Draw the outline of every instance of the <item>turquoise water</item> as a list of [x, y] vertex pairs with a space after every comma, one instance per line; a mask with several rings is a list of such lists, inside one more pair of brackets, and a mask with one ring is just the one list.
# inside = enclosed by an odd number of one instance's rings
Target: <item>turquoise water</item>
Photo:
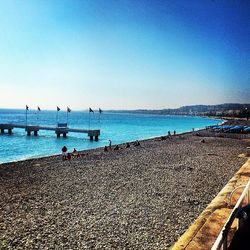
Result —
[[[166, 135], [168, 131], [176, 130], [177, 133], [181, 133], [204, 127], [210, 125], [221, 123], [221, 120], [198, 117], [186, 116], [145, 115], [141, 114], [121, 113], [109, 113], [104, 112], [100, 115], [97, 113], [91, 113], [90, 125], [90, 129], [101, 128], [101, 135], [98, 142], [90, 141], [86, 134], [74, 133], [69, 133], [67, 138], [57, 138], [54, 131], [39, 131], [39, 137], [32, 136], [28, 137], [23, 129], [14, 129], [12, 135], [4, 134], [0, 134], [0, 163], [13, 161], [55, 154], [59, 154], [63, 145], [66, 145], [70, 152], [74, 147], [80, 150], [102, 147], [109, 144], [108, 140], [112, 139], [112, 144], [116, 144], [131, 141], [150, 138], [157, 136]], [[28, 111], [27, 122], [30, 125], [47, 125], [56, 126], [56, 111]], [[11, 123], [26, 124], [25, 110], [12, 110], [0, 109], [0, 123]], [[89, 128], [89, 112], [70, 112], [68, 118], [68, 126], [74, 128]], [[66, 112], [60, 111], [58, 114], [58, 121], [62, 123], [67, 121], [67, 117]]]

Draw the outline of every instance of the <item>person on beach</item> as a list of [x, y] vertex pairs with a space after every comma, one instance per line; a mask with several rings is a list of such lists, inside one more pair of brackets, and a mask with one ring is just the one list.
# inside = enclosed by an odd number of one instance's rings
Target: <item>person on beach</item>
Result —
[[67, 153], [67, 159], [70, 160], [71, 160], [72, 156], [72, 154], [71, 153]]
[[169, 130], [168, 133], [167, 137], [168, 139], [172, 139], [171, 132]]
[[108, 151], [108, 147], [106, 145], [104, 148], [104, 152], [107, 152]]
[[109, 140], [109, 148], [111, 151], [112, 142], [113, 141]]
[[115, 150], [119, 150], [119, 146], [117, 144], [114, 149]]
[[62, 158], [63, 160], [67, 160], [67, 147], [64, 145], [61, 150], [62, 152]]
[[176, 135], [176, 131], [174, 129], [174, 135]]
[[137, 139], [136, 142], [135, 141], [134, 146], [140, 146], [140, 143]]
[[80, 157], [80, 155], [78, 151], [77, 152], [76, 148], [74, 148], [72, 154], [72, 156], [76, 157]]
[[129, 142], [126, 143], [126, 148], [129, 148], [130, 146]]

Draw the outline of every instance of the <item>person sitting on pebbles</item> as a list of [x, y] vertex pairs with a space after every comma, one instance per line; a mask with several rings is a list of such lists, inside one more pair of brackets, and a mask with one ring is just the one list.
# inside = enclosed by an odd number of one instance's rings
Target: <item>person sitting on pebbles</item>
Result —
[[78, 151], [77, 152], [76, 148], [74, 148], [72, 154], [73, 157], [80, 157], [80, 155]]
[[67, 150], [68, 150], [66, 146], [64, 145], [61, 150], [62, 152], [62, 158], [63, 160], [67, 160]]
[[140, 146], [140, 143], [137, 139], [136, 142], [135, 141], [134, 146]]
[[72, 154], [71, 153], [67, 153], [67, 159], [70, 160], [71, 160], [72, 156]]
[[119, 150], [119, 146], [117, 144], [114, 149], [115, 150]]

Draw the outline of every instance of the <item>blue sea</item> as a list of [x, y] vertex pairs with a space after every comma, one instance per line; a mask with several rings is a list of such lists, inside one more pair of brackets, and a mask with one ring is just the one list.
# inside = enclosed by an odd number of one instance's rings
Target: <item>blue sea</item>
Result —
[[[101, 129], [101, 134], [98, 142], [89, 140], [87, 134], [75, 133], [69, 133], [66, 138], [61, 137], [57, 138], [54, 131], [40, 131], [38, 136], [26, 136], [24, 129], [14, 129], [12, 135], [4, 134], [0, 134], [0, 163], [20, 160], [57, 154], [61, 154], [61, 149], [65, 144], [70, 152], [74, 147], [78, 150], [90, 149], [104, 146], [109, 144], [109, 139], [112, 140], [112, 144], [124, 143], [125, 142], [150, 138], [158, 136], [167, 135], [168, 131], [180, 133], [191, 131], [192, 128], [199, 129], [209, 125], [214, 125], [222, 122], [222, 120], [193, 116], [178, 116], [160, 115], [104, 112], [100, 114], [98, 112], [92, 113], [71, 111], [68, 115], [68, 127], [75, 128], [90, 129]], [[56, 126], [57, 122], [63, 123], [67, 123], [67, 113], [64, 111], [58, 111], [58, 121], [56, 111], [41, 111], [29, 110], [27, 113], [27, 125], [45, 125]], [[26, 124], [26, 110], [20, 110], [0, 109], [0, 123], [5, 123]]]

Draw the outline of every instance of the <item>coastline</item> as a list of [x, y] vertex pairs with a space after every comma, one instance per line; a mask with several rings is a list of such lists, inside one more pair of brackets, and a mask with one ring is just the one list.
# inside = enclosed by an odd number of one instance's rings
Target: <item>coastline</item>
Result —
[[[36, 156], [25, 158], [23, 159], [6, 162], [0, 163], [0, 165], [10, 164], [20, 162], [27, 161], [31, 160], [38, 159], [48, 158], [61, 156], [61, 153], [57, 153], [57, 154], [46, 155]], [[99, 147], [87, 149], [79, 150], [79, 153], [83, 153], [82, 154], [97, 150], [103, 150], [105, 146], [101, 146]], [[191, 134], [194, 132], [199, 132], [205, 130], [205, 128], [196, 128], [195, 131], [190, 130], [190, 131], [179, 133], [175, 134], [180, 136], [182, 135]], [[166, 135], [160, 135], [158, 136], [154, 136], [149, 138], [139, 139], [140, 142], [144, 142], [145, 141], [159, 139], [163, 136], [168, 136]], [[116, 144], [114, 145], [122, 146], [128, 142], [123, 142], [121, 143]], [[220, 124], [219, 122], [220, 125], [225, 124], [228, 122], [223, 120]], [[129, 143], [133, 143], [135, 141], [129, 141]], [[108, 146], [107, 144], [106, 146]]]
[[[20, 162], [27, 162], [37, 160], [42, 160], [58, 158], [60, 157], [61, 159], [61, 153], [57, 153], [59, 154], [46, 155], [42, 156], [35, 156], [30, 158], [26, 158], [19, 160], [1, 163], [0, 162], [0, 166], [3, 165], [14, 164]], [[79, 153], [84, 155], [85, 154], [92, 153], [90, 152], [102, 151], [104, 150], [104, 146], [103, 146], [95, 148], [80, 150], [78, 151]], [[187, 135], [200, 132], [205, 131], [205, 128], [201, 128], [194, 131], [195, 132], [191, 131], [185, 132], [175, 135], [178, 136]], [[143, 139], [140, 139], [139, 142], [145, 142], [153, 140], [161, 140], [161, 136], [157, 136], [155, 137]], [[117, 145], [120, 147], [125, 147], [127, 142], [123, 142], [125, 143], [121, 143], [112, 145], [112, 148]], [[136, 141], [131, 141], [128, 143], [132, 144]], [[221, 123], [224, 124], [224, 123], [225, 122]], [[163, 136], [163, 137], [167, 137], [165, 136]]]
[[[137, 122], [135, 122], [126, 130], [116, 127], [115, 126], [113, 131], [107, 127], [103, 128], [103, 132], [98, 143], [91, 143], [87, 138], [77, 135], [73, 136], [69, 135], [67, 139], [62, 139], [54, 140], [53, 135], [40, 132], [42, 133], [37, 137], [28, 137], [21, 131], [17, 130], [11, 138], [7, 138], [7, 134], [1, 136], [2, 144], [0, 155], [0, 163], [15, 162], [22, 160], [46, 157], [59, 154], [61, 153], [61, 149], [65, 144], [71, 152], [75, 148], [79, 150], [86, 150], [104, 146], [108, 144], [108, 140], [111, 139], [113, 143], [117, 144], [124, 143], [128, 141], [149, 139], [166, 134], [168, 130], [175, 130], [180, 133], [184, 131], [191, 131], [193, 127], [196, 129], [201, 129], [208, 125], [216, 124], [221, 122], [221, 120], [215, 120], [210, 118], [202, 119], [200, 118], [202, 117], [188, 118], [178, 116], [178, 119], [171, 115], [171, 119], [159, 117], [152, 122], [152, 118], [151, 115], [146, 118], [146, 123], [149, 122], [149, 128], [145, 127], [145, 128], [138, 126], [138, 130], [132, 126], [137, 126]], [[119, 116], [115, 117], [107, 113], [107, 122], [112, 120], [121, 119]], [[121, 118], [126, 120], [124, 122], [131, 122], [131, 116], [126, 116]], [[72, 124], [76, 123], [76, 118], [78, 114], [73, 117]], [[173, 119], [173, 123], [170, 127], [170, 120]], [[183, 120], [184, 124], [179, 126], [182, 122]], [[152, 128], [155, 123], [156, 128]], [[161, 126], [164, 122], [165, 126]], [[137, 118], [141, 120], [141, 117]], [[177, 120], [178, 124], [176, 124]]]
[[[102, 148], [84, 151], [85, 156], [62, 162], [61, 155], [52, 156], [29, 160], [2, 164], [0, 166], [0, 187], [2, 192], [0, 204], [0, 218], [2, 230], [0, 228], [0, 246], [4, 248], [18, 249], [22, 248], [31, 249], [36, 247], [45, 248], [67, 248], [81, 249], [85, 248], [106, 249], [142, 248], [147, 249], [168, 249], [197, 217], [245, 161], [245, 158], [238, 158], [239, 154], [246, 153], [249, 142], [237, 139], [210, 137], [201, 137], [191, 132], [162, 140], [158, 138], [142, 140], [139, 147], [132, 146], [115, 151], [104, 152]], [[205, 143], [200, 142], [204, 139]]]

